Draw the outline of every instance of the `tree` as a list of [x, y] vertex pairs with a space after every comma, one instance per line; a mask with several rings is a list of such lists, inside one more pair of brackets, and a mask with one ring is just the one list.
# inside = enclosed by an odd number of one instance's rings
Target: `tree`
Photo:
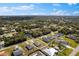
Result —
[[44, 36], [45, 35], [51, 33], [51, 30], [47, 28], [42, 28], [41, 30]]

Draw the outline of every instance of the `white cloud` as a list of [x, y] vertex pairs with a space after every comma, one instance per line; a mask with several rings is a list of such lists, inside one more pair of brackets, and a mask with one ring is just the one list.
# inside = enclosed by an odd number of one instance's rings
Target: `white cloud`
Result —
[[73, 14], [75, 15], [79, 15], [79, 11], [74, 11]]
[[5, 12], [12, 12], [18, 10], [23, 11], [24, 10], [28, 11], [26, 10], [33, 10], [34, 9], [34, 5], [32, 4], [26, 6], [25, 5], [21, 6], [9, 7], [5, 7], [7, 6], [0, 7], [0, 13]]
[[13, 7], [10, 9], [17, 10], [33, 10], [34, 9], [34, 5], [32, 4], [28, 6], [21, 6]]
[[55, 7], [51, 13], [50, 12], [51, 15], [62, 16], [68, 16], [79, 15], [79, 11], [74, 11], [76, 10], [72, 11], [62, 10], [55, 9]]
[[13, 11], [11, 8], [7, 7], [0, 7], [0, 12], [8, 12]]
[[50, 14], [54, 15], [58, 15], [56, 16], [62, 15], [60, 16], [66, 15], [70, 15], [70, 13], [66, 12], [68, 11], [62, 10], [53, 9], [53, 12]]
[[43, 13], [40, 12], [38, 13], [30, 13], [30, 15], [46, 15], [48, 14], [41, 12]]
[[61, 5], [57, 3], [54, 3], [51, 5], [56, 6], [61, 6]]

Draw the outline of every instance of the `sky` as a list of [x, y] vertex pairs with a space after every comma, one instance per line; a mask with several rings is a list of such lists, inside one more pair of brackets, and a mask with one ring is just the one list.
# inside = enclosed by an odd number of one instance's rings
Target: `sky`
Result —
[[78, 16], [79, 14], [79, 4], [77, 3], [0, 3], [0, 15], [48, 15], [61, 16]]

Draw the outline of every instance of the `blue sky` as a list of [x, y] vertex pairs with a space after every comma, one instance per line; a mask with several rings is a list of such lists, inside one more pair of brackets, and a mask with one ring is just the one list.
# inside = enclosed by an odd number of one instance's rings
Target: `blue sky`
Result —
[[79, 14], [79, 4], [75, 3], [0, 3], [0, 15], [50, 15], [63, 16], [61, 15], [70, 16], [78, 16]]

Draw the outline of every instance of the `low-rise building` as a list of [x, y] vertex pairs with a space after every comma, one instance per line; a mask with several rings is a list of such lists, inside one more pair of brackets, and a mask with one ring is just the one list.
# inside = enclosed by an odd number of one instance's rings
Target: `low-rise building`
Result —
[[39, 42], [34, 42], [33, 44], [37, 47], [41, 45]]
[[22, 50], [18, 47], [15, 47], [12, 53], [13, 56], [19, 56], [23, 55], [23, 54]]
[[67, 35], [68, 38], [75, 40], [77, 39], [77, 37], [73, 35]]
[[42, 50], [50, 56], [54, 56], [56, 52], [58, 52], [56, 49], [52, 48], [45, 48], [47, 49]]
[[54, 37], [59, 37], [64, 35], [61, 33], [57, 33], [59, 34], [54, 35]]
[[0, 43], [0, 49], [4, 47], [4, 43], [6, 42], [2, 41]]
[[29, 50], [33, 49], [33, 46], [31, 45], [26, 45], [25, 49], [26, 48]]
[[44, 42], [48, 43], [52, 38], [53, 37], [44, 37], [42, 38]]

